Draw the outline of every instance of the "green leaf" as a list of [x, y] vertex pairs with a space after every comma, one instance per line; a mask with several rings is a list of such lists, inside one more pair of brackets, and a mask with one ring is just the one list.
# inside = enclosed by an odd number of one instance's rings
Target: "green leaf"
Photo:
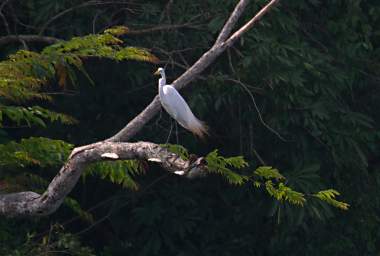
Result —
[[258, 168], [254, 171], [254, 175], [255, 174], [263, 178], [268, 179], [274, 179], [283, 180], [286, 178], [281, 174], [280, 174], [278, 170], [269, 166], [262, 166]]
[[318, 193], [314, 194], [315, 197], [337, 208], [344, 210], [348, 210], [348, 209], [350, 205], [346, 203], [339, 201], [334, 198], [339, 195], [341, 194], [337, 191], [333, 189], [329, 189], [327, 190], [319, 191]]

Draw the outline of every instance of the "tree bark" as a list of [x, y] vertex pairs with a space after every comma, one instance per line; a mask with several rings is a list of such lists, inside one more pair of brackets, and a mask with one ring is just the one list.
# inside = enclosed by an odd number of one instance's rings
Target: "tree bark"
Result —
[[188, 178], [193, 178], [205, 175], [207, 170], [204, 159], [202, 157], [191, 160], [184, 160], [177, 155], [156, 144], [148, 142], [125, 143], [102, 142], [90, 149], [82, 150], [70, 156], [66, 163], [51, 182], [45, 192], [41, 195], [30, 191], [0, 195], [0, 214], [13, 217], [18, 216], [42, 216], [50, 214], [56, 210], [62, 203], [67, 194], [73, 189], [81, 175], [87, 166], [92, 163], [102, 161], [108, 161], [132, 159], [140, 159], [158, 163], [165, 169], [171, 173], [179, 175]]

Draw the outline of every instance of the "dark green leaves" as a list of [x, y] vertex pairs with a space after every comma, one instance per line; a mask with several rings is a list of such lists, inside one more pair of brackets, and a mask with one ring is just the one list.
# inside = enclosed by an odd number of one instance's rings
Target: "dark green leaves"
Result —
[[106, 162], [101, 162], [94, 164], [87, 168], [83, 176], [84, 178], [90, 175], [95, 175], [99, 176], [103, 179], [108, 180], [113, 183], [120, 185], [124, 188], [128, 188], [132, 190], [138, 190], [139, 186], [134, 179], [134, 176], [140, 175], [145, 173], [144, 166], [137, 160], [122, 160], [124, 161]]
[[63, 141], [59, 140], [54, 140], [46, 138], [31, 138], [27, 139], [22, 139], [20, 143], [15, 142], [11, 142], [7, 144], [0, 144], [0, 167], [4, 168], [21, 167], [29, 165], [38, 165], [43, 167], [48, 166], [58, 166], [64, 162], [73, 146]]

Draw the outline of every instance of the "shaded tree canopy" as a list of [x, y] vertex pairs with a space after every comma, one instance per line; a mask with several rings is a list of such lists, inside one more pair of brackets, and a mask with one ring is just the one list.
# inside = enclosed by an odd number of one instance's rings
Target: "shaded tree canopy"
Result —
[[[373, 255], [378, 251], [379, 199], [378, 148], [377, 83], [379, 3], [372, 1], [223, 1], [149, 1], [142, 3], [131, 1], [58, 1], [33, 0], [26, 3], [9, 0], [0, 4], [1, 47], [0, 86], [0, 169], [1, 209], [3, 213], [17, 204], [14, 196], [21, 191], [31, 191], [27, 201], [60, 202], [42, 213], [51, 213], [63, 202], [63, 207], [47, 219], [0, 219], [0, 242], [7, 245], [0, 249], [1, 255], [53, 255], [63, 253], [74, 255], [221, 255], [334, 254]], [[168, 115], [160, 111], [155, 78], [150, 74], [158, 65], [166, 67], [168, 78], [183, 94], [195, 113], [210, 125], [212, 135], [206, 142], [198, 141], [182, 128], [174, 127]], [[75, 187], [59, 182], [74, 174], [79, 182]], [[262, 18], [260, 11], [269, 2], [280, 2]], [[52, 192], [60, 191], [64, 187], [69, 196], [57, 197]], [[83, 167], [83, 173], [74, 171], [78, 166]], [[196, 175], [203, 179], [183, 179]], [[341, 191], [340, 198], [348, 204], [335, 200]], [[36, 209], [33, 215], [39, 215], [41, 208]], [[241, 38], [239, 27], [246, 33]], [[252, 18], [257, 12], [259, 19]]]

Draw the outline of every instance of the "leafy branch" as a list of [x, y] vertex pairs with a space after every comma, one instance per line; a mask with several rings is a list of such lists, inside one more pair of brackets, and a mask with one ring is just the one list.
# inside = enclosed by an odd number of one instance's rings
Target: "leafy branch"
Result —
[[[263, 187], [268, 194], [280, 202], [287, 202], [294, 205], [303, 206], [305, 205], [307, 201], [306, 197], [316, 198], [330, 205], [343, 210], [348, 210], [349, 204], [339, 201], [334, 198], [341, 194], [333, 189], [324, 190], [311, 194], [307, 194], [297, 191], [286, 185], [286, 177], [281, 174], [278, 169], [268, 166], [261, 166], [252, 172], [254, 173], [242, 174], [237, 171], [249, 168], [249, 164], [242, 156], [226, 157], [220, 156], [217, 149], [205, 156], [206, 166], [207, 173], [214, 173], [220, 175], [226, 179], [228, 183], [240, 186], [250, 184], [257, 188]], [[188, 151], [180, 145], [167, 144], [168, 150], [184, 156], [189, 156]]]

